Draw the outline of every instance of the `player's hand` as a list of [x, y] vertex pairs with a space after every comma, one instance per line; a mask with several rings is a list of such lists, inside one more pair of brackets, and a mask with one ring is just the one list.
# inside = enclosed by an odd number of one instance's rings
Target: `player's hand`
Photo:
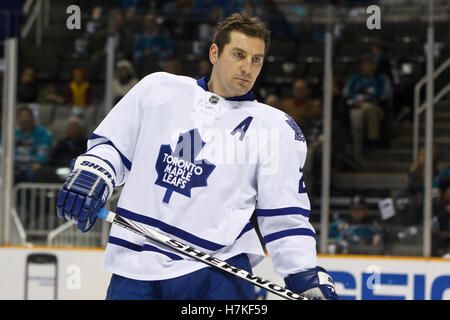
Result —
[[57, 201], [57, 208], [58, 216], [77, 223], [77, 228], [83, 232], [89, 231], [95, 223], [97, 218], [96, 213], [103, 207], [113, 191], [115, 184], [115, 174], [113, 168], [105, 161], [97, 157], [84, 155], [77, 158], [73, 161], [72, 172], [67, 179], [60, 192]]
[[336, 292], [334, 283], [331, 277], [324, 268], [317, 266], [318, 267], [301, 272], [288, 276], [285, 280], [288, 289], [294, 292], [305, 295], [307, 298], [315, 300], [338, 300], [339, 298]]

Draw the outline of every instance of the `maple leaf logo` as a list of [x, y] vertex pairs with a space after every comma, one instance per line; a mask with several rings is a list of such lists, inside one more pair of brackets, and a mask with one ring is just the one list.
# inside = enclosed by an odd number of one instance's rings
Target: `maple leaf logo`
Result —
[[155, 167], [158, 177], [155, 184], [167, 189], [162, 202], [168, 203], [173, 192], [175, 192], [191, 198], [191, 189], [195, 187], [203, 187], [207, 186], [207, 179], [216, 166], [205, 159], [196, 160], [196, 158], [206, 143], [202, 140], [197, 128], [193, 129], [180, 135], [174, 152], [169, 145], [161, 145]]

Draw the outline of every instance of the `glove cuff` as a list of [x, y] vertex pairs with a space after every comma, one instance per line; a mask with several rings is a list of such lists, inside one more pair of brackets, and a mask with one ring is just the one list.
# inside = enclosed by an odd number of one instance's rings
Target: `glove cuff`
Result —
[[90, 155], [84, 155], [77, 157], [73, 165], [73, 171], [82, 170], [90, 172], [102, 178], [106, 183], [108, 187], [108, 194], [107, 199], [111, 196], [114, 190], [116, 177], [115, 171], [112, 165], [107, 161], [96, 156]]

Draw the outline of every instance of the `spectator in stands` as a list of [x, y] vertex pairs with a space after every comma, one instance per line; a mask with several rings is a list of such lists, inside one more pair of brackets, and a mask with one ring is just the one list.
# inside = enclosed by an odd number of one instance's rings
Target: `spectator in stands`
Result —
[[440, 196], [436, 198], [433, 204], [433, 212], [435, 225], [434, 232], [433, 251], [433, 255], [438, 256], [442, 256], [450, 252], [450, 177], [446, 177], [441, 179], [439, 183]]
[[437, 197], [438, 196], [440, 195], [439, 182], [443, 179], [447, 177], [450, 177], [450, 166], [448, 166], [439, 171], [439, 173], [435, 177], [433, 181], [433, 187], [434, 193]]
[[355, 196], [352, 200], [350, 210], [350, 217], [342, 217], [330, 224], [329, 233], [330, 245], [336, 253], [351, 253], [353, 246], [361, 245], [380, 246], [382, 238], [377, 221], [369, 216], [369, 208], [363, 196]]
[[81, 116], [84, 109], [88, 107], [91, 103], [92, 99], [91, 86], [90, 82], [86, 78], [86, 72], [83, 68], [78, 68], [73, 71], [73, 78], [69, 85], [66, 93], [65, 102], [75, 115]]
[[347, 82], [343, 91], [343, 94], [350, 109], [350, 118], [354, 151], [353, 150], [355, 161], [363, 161], [363, 149], [365, 137], [367, 139], [367, 145], [371, 147], [376, 147], [380, 146], [381, 140], [381, 122], [384, 116], [384, 112], [381, 106], [389, 97], [390, 92], [389, 90], [387, 78], [382, 75], [376, 74], [376, 63], [370, 57], [366, 56], [361, 63], [361, 72], [351, 77]]
[[125, 11], [131, 8], [132, 9], [136, 11], [138, 11], [140, 8], [141, 4], [141, 0], [120, 0], [122, 7]]
[[386, 50], [386, 46], [384, 42], [380, 40], [376, 40], [371, 44], [370, 57], [375, 61], [376, 65], [376, 74], [383, 74], [388, 77], [388, 78], [392, 84], [398, 84], [398, 76], [393, 66], [393, 62], [388, 57], [385, 52]]
[[173, 37], [178, 39], [195, 40], [198, 36], [197, 31], [199, 26], [195, 16], [192, 11], [194, 0], [177, 0], [173, 1], [164, 1], [164, 4], [162, 5], [161, 12], [165, 18], [165, 26]]
[[183, 67], [180, 60], [176, 56], [172, 56], [168, 58], [165, 64], [164, 71], [172, 74], [179, 75], [183, 75]]
[[170, 56], [174, 54], [175, 45], [167, 36], [166, 37], [160, 29], [155, 14], [149, 13], [144, 16], [144, 31], [133, 44], [133, 56], [134, 60], [140, 61], [150, 57], [158, 62], [163, 62]]
[[70, 167], [71, 160], [77, 157], [82, 154], [86, 151], [87, 144], [87, 140], [83, 131], [83, 125], [81, 119], [72, 115], [67, 121], [66, 132], [66, 137], [59, 141], [52, 151], [50, 156], [49, 165], [56, 167]]
[[265, 98], [264, 103], [275, 108], [280, 109], [281, 105], [281, 101], [278, 95], [274, 94], [270, 94]]
[[64, 104], [65, 98], [61, 95], [60, 95], [56, 86], [54, 83], [49, 83], [49, 84], [40, 90], [38, 96], [37, 101], [39, 104], [60, 105]]
[[310, 105], [312, 101], [310, 98], [310, 91], [308, 85], [306, 81], [302, 79], [298, 79], [293, 82], [292, 88], [292, 98], [283, 99], [281, 103], [282, 109], [284, 111], [288, 114], [299, 124], [307, 116], [310, 109]]
[[113, 102], [114, 106], [139, 80], [136, 78], [132, 64], [127, 60], [122, 60], [117, 63], [116, 68], [116, 72], [112, 81], [112, 88]]
[[104, 23], [103, 10], [101, 6], [94, 6], [92, 10], [91, 17], [86, 23], [86, 30], [87, 34], [91, 35], [96, 33], [96, 32], [104, 27]]
[[33, 182], [35, 179], [36, 172], [48, 162], [48, 155], [51, 144], [51, 136], [47, 129], [42, 126], [36, 125], [33, 113], [29, 107], [21, 107], [18, 111], [17, 115], [18, 127], [15, 132], [15, 168], [14, 166], [15, 183], [24, 182]]
[[198, 62], [196, 79], [197, 78], [198, 79], [202, 77], [210, 74], [212, 66], [209, 60], [207, 59], [200, 59]]
[[[278, 8], [277, 3], [273, 0], [261, 0], [262, 14], [262, 18], [263, 20], [271, 31], [271, 35], [275, 38], [280, 38], [291, 39], [294, 37], [293, 30], [290, 24], [286, 18], [284, 13]], [[256, 14], [259, 16], [261, 14]]]
[[93, 35], [90, 42], [92, 55], [92, 60], [97, 61], [104, 59], [106, 52], [107, 39], [112, 36], [115, 46], [115, 58], [119, 60], [122, 59], [131, 59], [132, 55], [133, 36], [126, 29], [123, 24], [123, 13], [119, 10], [112, 10], [108, 17], [107, 28], [103, 30], [100, 30]]
[[199, 17], [204, 20], [210, 22], [216, 22], [231, 14], [231, 8], [230, 1], [224, 0], [195, 0], [193, 8], [193, 12]]
[[17, 90], [17, 101], [24, 103], [32, 103], [37, 101], [38, 90], [38, 86], [36, 78], [36, 71], [34, 67], [29, 66], [24, 68], [21, 74], [20, 79]]

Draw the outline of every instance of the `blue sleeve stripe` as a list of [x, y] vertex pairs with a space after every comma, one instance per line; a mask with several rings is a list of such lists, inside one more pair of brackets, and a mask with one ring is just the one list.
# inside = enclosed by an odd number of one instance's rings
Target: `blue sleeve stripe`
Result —
[[102, 143], [96, 144], [98, 145], [93, 146], [87, 150], [87, 152], [93, 149], [95, 147], [104, 144], [112, 146], [119, 154], [121, 158], [122, 162], [126, 168], [131, 172], [132, 162], [125, 157], [119, 150], [110, 140], [105, 137], [97, 135], [93, 133], [90, 137], [89, 140], [97, 139], [100, 138], [108, 140], [108, 141]]
[[315, 238], [316, 235], [314, 231], [310, 229], [306, 228], [297, 228], [295, 229], [290, 229], [277, 232], [268, 235], [264, 237], [264, 241], [266, 244], [273, 241], [286, 237], [291, 236], [310, 236], [314, 238]]
[[87, 156], [89, 156], [97, 158], [107, 163], [112, 169], [115, 175], [117, 175], [116, 172], [115, 168], [114, 167], [109, 161], [98, 156], [91, 154], [86, 154], [88, 153], [82, 155]]
[[255, 228], [253, 226], [250, 222], [248, 222], [243, 229], [236, 239], [237, 240], [244, 234], [249, 231]]
[[262, 217], [266, 217], [284, 215], [299, 214], [307, 218], [309, 218], [310, 210], [298, 207], [284, 207], [286, 208], [268, 209], [256, 209], [256, 212], [257, 216]]
[[225, 246], [196, 236], [188, 232], [171, 225], [165, 223], [152, 217], [141, 215], [119, 207], [116, 208], [116, 213], [121, 216], [137, 222], [145, 224], [150, 226], [155, 227], [169, 234], [177, 237], [196, 246], [212, 251], [215, 251], [224, 248]]
[[117, 237], [110, 236], [108, 242], [108, 243], [120, 246], [137, 252], [150, 251], [162, 254], [172, 259], [173, 260], [183, 260], [183, 258], [175, 254], [160, 249], [154, 246], [147, 244], [145, 244], [142, 246]]

